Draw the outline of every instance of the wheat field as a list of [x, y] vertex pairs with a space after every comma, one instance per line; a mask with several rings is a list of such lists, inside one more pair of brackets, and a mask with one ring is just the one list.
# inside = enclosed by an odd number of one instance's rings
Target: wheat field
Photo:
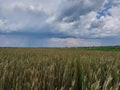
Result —
[[118, 51], [102, 51], [92, 50], [94, 51], [88, 50], [84, 50], [77, 48], [36, 48], [32, 49], [28, 48], [1, 48], [0, 51], [0, 90], [120, 90], [120, 52]]

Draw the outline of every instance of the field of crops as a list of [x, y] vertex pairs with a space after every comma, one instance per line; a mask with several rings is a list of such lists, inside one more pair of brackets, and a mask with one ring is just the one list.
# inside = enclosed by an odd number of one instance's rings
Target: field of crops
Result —
[[63, 48], [65, 49], [59, 48], [48, 48], [50, 49], [45, 48], [37, 49], [39, 48], [34, 49], [24, 48], [1, 48], [0, 51], [0, 90], [120, 90], [120, 52], [118, 51], [105, 51], [87, 50], [83, 50], [79, 48]]

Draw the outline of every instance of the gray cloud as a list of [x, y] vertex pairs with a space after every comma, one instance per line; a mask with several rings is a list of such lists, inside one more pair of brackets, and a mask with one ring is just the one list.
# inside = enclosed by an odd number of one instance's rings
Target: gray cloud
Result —
[[60, 12], [56, 15], [51, 17], [48, 21], [53, 25], [56, 26], [58, 32], [66, 33], [68, 35], [74, 36], [78, 38], [87, 38], [85, 37], [92, 38], [103, 38], [118, 37], [120, 36], [120, 32], [119, 28], [120, 24], [120, 20], [119, 18], [120, 14], [119, 12], [120, 8], [119, 5], [115, 5], [113, 4], [117, 2], [112, 1], [112, 8], [110, 8], [108, 9], [109, 13], [111, 13], [112, 16], [105, 16], [101, 14], [101, 18], [99, 20], [96, 16], [99, 14], [96, 12], [101, 11], [103, 11], [101, 10], [109, 7], [103, 5], [108, 2], [106, 1], [108, 0], [99, 1], [101, 0], [95, 0], [93, 3], [93, 0], [82, 0], [72, 1], [68, 0], [63, 2], [65, 3], [63, 4], [61, 4], [62, 10], [60, 7]]
[[[24, 32], [24, 31], [28, 30], [29, 33], [30, 32], [35, 30], [31, 30], [33, 29], [38, 30], [34, 32], [44, 31], [42, 29], [42, 28], [47, 25], [45, 21], [55, 10], [56, 5], [53, 5], [53, 3], [46, 3], [50, 0], [41, 1], [43, 0], [19, 0], [21, 1], [15, 0], [17, 1], [13, 0], [8, 0], [4, 1], [0, 1], [0, 13], [1, 11], [0, 18], [0, 31], [5, 32], [19, 31], [20, 30]], [[51, 0], [53, 1], [57, 3], [55, 0]], [[27, 29], [31, 29], [30, 30], [29, 30]]]
[[[93, 41], [90, 45], [98, 45], [102, 44], [104, 40], [102, 39], [114, 38], [120, 38], [120, 11], [119, 13], [120, 7], [120, 1], [118, 0], [111, 0], [112, 1], [112, 7], [107, 10], [111, 15], [109, 16], [99, 15], [101, 16], [99, 19], [95, 17], [98, 15], [98, 12], [101, 12], [107, 8], [107, 6], [103, 6], [110, 1], [110, 0], [58, 0], [60, 1], [54, 0], [15, 0], [5, 0], [7, 1], [0, 0], [0, 35], [6, 42], [2, 42], [7, 45], [13, 45], [11, 44], [6, 44], [7, 41], [10, 43], [9, 40], [14, 43], [18, 43], [16, 45], [21, 42], [23, 43], [23, 45], [30, 46], [28, 45], [35, 46], [31, 42], [31, 40], [35, 41], [34, 44], [44, 46], [45, 44], [52, 46], [60, 46], [60, 45], [64, 46], [68, 46], [70, 41], [76, 41], [80, 43], [75, 44], [75, 46], [84, 45], [86, 45], [81, 43], [88, 43], [90, 42], [89, 38], [94, 40]], [[54, 41], [56, 40], [60, 41], [61, 44], [57, 44], [58, 42]], [[21, 37], [25, 37], [25, 42], [24, 40], [23, 42]], [[115, 39], [118, 43], [119, 39]], [[97, 41], [94, 39], [101, 39]], [[3, 40], [1, 39], [0, 39], [1, 42]], [[40, 44], [43, 42], [44, 44]], [[74, 42], [73, 45], [74, 47]]]
[[88, 40], [76, 38], [36, 38], [23, 36], [13, 35], [0, 35], [0, 42], [1, 40], [0, 45], [2, 47], [73, 47], [78, 46], [76, 47], [81, 46], [95, 46], [95, 45], [99, 46], [102, 44], [98, 41], [94, 40], [89, 40], [88, 38]]
[[85, 15], [93, 11], [100, 11], [98, 10], [102, 9], [103, 6], [105, 2], [105, 0], [67, 0], [63, 2], [59, 7], [62, 7], [60, 9], [60, 13], [58, 13], [58, 18], [57, 19], [61, 21], [70, 22], [71, 22], [81, 19], [79, 17], [83, 15]]

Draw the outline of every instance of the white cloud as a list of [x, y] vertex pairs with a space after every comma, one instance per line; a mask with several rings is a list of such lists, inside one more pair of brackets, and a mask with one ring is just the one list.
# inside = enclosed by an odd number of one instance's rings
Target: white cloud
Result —
[[109, 11], [112, 15], [113, 18], [117, 18], [120, 19], [120, 6], [115, 6], [117, 7], [114, 7], [110, 9], [109, 10]]
[[[49, 22], [48, 23], [54, 26], [55, 26], [55, 30], [57, 30], [57, 32], [66, 33], [64, 34], [69, 35], [80, 38], [101, 38], [116, 37], [120, 37], [120, 7], [119, 5], [115, 6], [111, 6], [113, 7], [111, 8], [107, 11], [113, 15], [111, 16], [102, 16], [100, 19], [96, 18], [96, 17], [98, 13], [96, 12], [100, 10], [99, 9], [104, 9], [108, 7], [105, 7], [103, 8], [103, 5], [108, 1], [106, 0], [104, 2], [100, 1], [96, 1], [94, 2], [86, 0], [79, 0], [75, 1], [64, 1], [69, 3], [66, 4], [62, 7], [66, 9], [65, 10], [61, 10], [60, 15], [56, 16], [56, 14], [47, 20], [49, 20]], [[79, 4], [80, 1], [83, 5], [80, 4], [81, 5], [77, 6]], [[93, 8], [89, 11], [88, 7]], [[99, 2], [102, 5], [95, 4]], [[83, 4], [88, 4], [88, 6], [86, 6]], [[117, 3], [115, 2], [113, 1], [113, 3]], [[76, 6], [74, 6], [75, 4]], [[69, 13], [66, 13], [67, 12]]]
[[[95, 41], [91, 42], [85, 38], [94, 38], [92, 39], [99, 38], [110, 38], [108, 37], [120, 38], [120, 1], [118, 0], [112, 0], [112, 8], [108, 9], [108, 12], [111, 13], [111, 16], [102, 16], [100, 19], [96, 18], [97, 15], [99, 11], [101, 11], [107, 7], [108, 6], [104, 7], [105, 3], [106, 3], [110, 0], [43, 0], [5, 0], [7, 1], [0, 0], [0, 33], [12, 33], [17, 32], [17, 34], [22, 33], [29, 36], [25, 36], [29, 38], [30, 38], [29, 34], [25, 33], [36, 33], [38, 37], [38, 42], [39, 40], [40, 36], [45, 35], [45, 37], [49, 39], [44, 42], [47, 43], [47, 41], [49, 45], [67, 46], [92, 45], [99, 45], [102, 43]], [[5, 39], [6, 41], [13, 40], [13, 43], [20, 43], [17, 41], [21, 41], [21, 39], [17, 39], [15, 40], [12, 35], [11, 39], [7, 38]], [[37, 45], [41, 44], [36, 42]], [[30, 39], [27, 39], [28, 41], [28, 43]], [[8, 43], [4, 42], [2, 42], [6, 44]], [[50, 39], [51, 43], [49, 41]]]
[[94, 36], [97, 37], [120, 37], [120, 14], [119, 10], [120, 12], [120, 7], [116, 6], [112, 7], [111, 9], [109, 9], [110, 14], [111, 12], [111, 16], [102, 17], [99, 19], [97, 19], [92, 22], [93, 24], [97, 24], [98, 26], [95, 28], [91, 27], [91, 31], [95, 32], [94, 33]]
[[[18, 31], [22, 30], [20, 31], [30, 32], [32, 31], [33, 33], [33, 29], [35, 29], [34, 31], [36, 32], [41, 30], [45, 25], [46, 24], [45, 20], [51, 15], [55, 12], [57, 5], [58, 3], [59, 5], [59, 1], [58, 1], [52, 0], [52, 1], [48, 0], [43, 1], [41, 0], [19, 0], [21, 1], [17, 0], [16, 1], [14, 0], [7, 0], [5, 1], [0, 1], [0, 19], [4, 20], [2, 21], [7, 21], [3, 24], [1, 24], [2, 26], [0, 27], [0, 31], [3, 30], [1, 31], [8, 32]], [[54, 5], [53, 1], [57, 4]], [[50, 1], [49, 2], [49, 3], [46, 2]], [[32, 30], [30, 30], [31, 28]], [[35, 30], [38, 30], [36, 31]]]
[[97, 43], [97, 41], [87, 40], [76, 38], [63, 38], [65, 39], [57, 38], [51, 38], [50, 40], [52, 44], [50, 44], [50, 46], [63, 47], [73, 47], [86, 46], [99, 46], [102, 44], [98, 41]]

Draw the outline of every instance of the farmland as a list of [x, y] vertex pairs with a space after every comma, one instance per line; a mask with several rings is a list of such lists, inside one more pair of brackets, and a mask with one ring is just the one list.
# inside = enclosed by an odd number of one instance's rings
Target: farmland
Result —
[[120, 90], [120, 48], [116, 48], [118, 49], [114, 50], [113, 47], [111, 51], [109, 47], [107, 50], [103, 48], [99, 50], [98, 48], [87, 48], [88, 49], [80, 48], [0, 48], [0, 90]]

